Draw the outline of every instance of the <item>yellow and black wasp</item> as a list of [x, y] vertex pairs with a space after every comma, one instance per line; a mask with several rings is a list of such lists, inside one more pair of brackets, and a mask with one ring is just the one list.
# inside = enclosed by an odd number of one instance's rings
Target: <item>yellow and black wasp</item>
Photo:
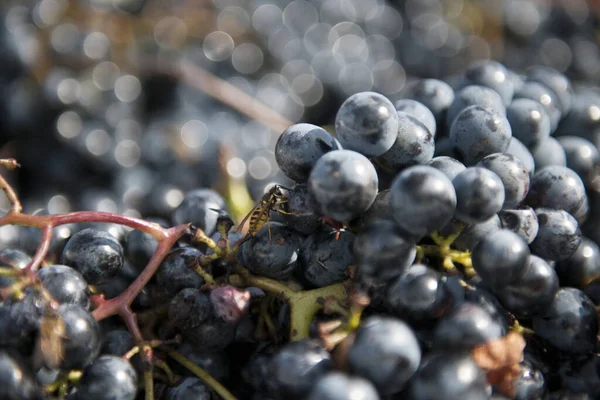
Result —
[[237, 231], [241, 232], [247, 220], [248, 222], [248, 232], [242, 241], [244, 241], [256, 235], [266, 222], [268, 226], [269, 241], [271, 240], [270, 221], [270, 212], [275, 211], [284, 214], [291, 214], [279, 207], [286, 202], [284, 191], [290, 191], [292, 190], [281, 185], [275, 184], [270, 190], [265, 193], [257, 205], [248, 213], [237, 227]]

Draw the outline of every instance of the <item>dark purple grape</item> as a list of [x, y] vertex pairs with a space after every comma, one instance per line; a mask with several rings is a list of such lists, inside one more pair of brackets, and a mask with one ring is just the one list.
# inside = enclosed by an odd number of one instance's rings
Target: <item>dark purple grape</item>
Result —
[[598, 329], [598, 318], [593, 302], [580, 290], [573, 288], [560, 288], [549, 308], [542, 315], [533, 317], [533, 328], [537, 336], [544, 339], [558, 350], [569, 353], [589, 353], [595, 350], [596, 346]]
[[433, 136], [423, 124], [411, 115], [398, 111], [398, 118], [399, 121], [396, 141], [388, 151], [380, 156], [373, 159], [381, 168], [390, 173], [394, 173], [409, 166], [419, 164], [424, 164], [432, 159], [434, 152], [434, 141]]
[[0, 353], [0, 398], [7, 400], [41, 400], [45, 398], [42, 393], [41, 389], [37, 387], [31, 375], [24, 367], [22, 362], [13, 356], [9, 355], [6, 351], [2, 350]]
[[180, 382], [166, 391], [165, 400], [211, 400], [212, 396], [211, 391], [198, 377], [186, 377]]
[[497, 92], [490, 88], [483, 86], [475, 85], [471, 85], [462, 88], [456, 92], [453, 102], [447, 111], [446, 123], [449, 129], [452, 126], [456, 118], [466, 109], [472, 106], [477, 106], [488, 109], [502, 115], [506, 115], [506, 111], [503, 100]]
[[465, 70], [461, 83], [461, 87], [472, 85], [479, 85], [491, 88], [499, 94], [502, 99], [505, 106], [509, 105], [514, 93], [513, 81], [508, 76], [508, 72], [505, 66], [493, 60], [476, 61]]
[[484, 167], [497, 174], [503, 183], [505, 195], [504, 203], [502, 207], [504, 209], [514, 208], [524, 200], [528, 192], [530, 181], [528, 171], [524, 163], [514, 156], [503, 153], [494, 153], [483, 158], [478, 164], [478, 166]]
[[433, 351], [424, 357], [418, 370], [411, 382], [409, 399], [414, 400], [430, 400], [442, 397], [446, 400], [482, 400], [489, 399], [489, 390], [485, 372], [475, 362], [468, 351], [449, 352], [449, 351]]
[[92, 362], [98, 355], [100, 351], [102, 343], [101, 332], [98, 322], [94, 319], [90, 313], [83, 308], [75, 304], [63, 304], [57, 309], [57, 316], [63, 320], [65, 332], [62, 338], [62, 345], [64, 352], [61, 364], [61, 368], [66, 370], [77, 369], [82, 369]]
[[88, 285], [84, 278], [79, 272], [72, 268], [64, 265], [50, 265], [42, 268], [37, 272], [37, 276], [43, 286], [55, 300], [62, 304], [76, 304], [86, 309], [89, 309], [89, 296]]
[[583, 138], [575, 136], [563, 136], [556, 138], [565, 151], [566, 157], [566, 166], [576, 172], [587, 185], [596, 178], [600, 170], [600, 153], [594, 144]]
[[331, 372], [319, 380], [314, 386], [306, 400], [351, 400], [355, 399], [366, 400], [379, 400], [380, 398], [373, 384], [367, 380], [359, 377], [354, 377], [346, 375], [340, 372]]
[[445, 314], [438, 322], [433, 332], [433, 342], [434, 348], [441, 349], [471, 349], [479, 345], [485, 344], [491, 340], [497, 339], [504, 334], [504, 329], [500, 322], [495, 320], [485, 309], [473, 303], [465, 302], [449, 313]]
[[308, 235], [314, 232], [321, 225], [320, 221], [320, 217], [317, 213], [311, 199], [307, 184], [296, 184], [292, 190], [286, 192], [285, 197], [285, 202], [282, 208], [287, 212], [281, 216], [287, 226], [304, 235]]
[[571, 110], [567, 116], [562, 120], [556, 132], [556, 136], [571, 135], [579, 136], [589, 140], [597, 146], [600, 144], [599, 136], [600, 120], [599, 116], [600, 112], [600, 98], [597, 93], [587, 90], [581, 90], [575, 97]]
[[458, 174], [467, 168], [459, 161], [454, 158], [446, 156], [438, 156], [429, 161], [426, 165], [433, 167], [439, 170], [445, 174], [452, 181]]
[[345, 149], [356, 151], [367, 156], [378, 156], [389, 150], [396, 139], [398, 130], [398, 118], [393, 104], [383, 95], [373, 92], [360, 92], [349, 97], [341, 106], [336, 116], [335, 127], [336, 137]]
[[77, 390], [75, 396], [75, 400], [107, 400], [111, 399], [128, 400], [135, 400], [137, 392], [137, 375], [134, 369], [128, 361], [120, 357], [112, 355], [102, 355], [84, 369], [81, 377], [77, 384]]
[[109, 331], [103, 338], [103, 343], [101, 349], [100, 354], [105, 355], [109, 355], [122, 356], [136, 346], [135, 340], [129, 331], [120, 329]]
[[369, 208], [363, 215], [362, 218], [364, 225], [368, 225], [368, 224], [377, 220], [387, 220], [392, 221], [393, 217], [391, 205], [391, 192], [388, 188], [387, 190], [383, 190], [378, 193], [373, 203]]
[[544, 260], [536, 256], [531, 255], [529, 259], [526, 273], [521, 279], [497, 290], [496, 294], [498, 298], [505, 307], [518, 318], [529, 318], [545, 311], [551, 304], [559, 288], [559, 283], [557, 275], [553, 268]]
[[532, 149], [532, 155], [534, 159], [536, 167], [538, 171], [549, 166], [556, 166], [565, 167], [567, 166], [566, 153], [558, 140], [552, 137], [548, 137]]
[[196, 189], [186, 193], [180, 205], [172, 212], [171, 219], [174, 225], [190, 223], [194, 226], [204, 231], [206, 235], [212, 235], [216, 228], [217, 219], [219, 215], [216, 210], [223, 210], [226, 208], [224, 199], [216, 192], [210, 189]]
[[545, 208], [540, 208], [535, 210], [539, 224], [539, 229], [536, 238], [530, 245], [532, 253], [547, 260], [558, 261], [566, 259], [572, 256], [580, 245], [582, 236], [580, 228], [575, 218], [563, 210], [556, 210]]
[[62, 255], [62, 263], [71, 267], [81, 273], [81, 274], [89, 284], [95, 284], [102, 283], [108, 279], [114, 277], [121, 271], [124, 261], [123, 249], [117, 239], [108, 232], [91, 228], [87, 228], [78, 232], [71, 237], [65, 246]]
[[156, 274], [156, 279], [159, 286], [167, 292], [170, 296], [174, 296], [183, 289], [188, 288], [200, 289], [204, 282], [203, 278], [194, 271], [192, 267], [197, 263], [202, 254], [198, 249], [191, 247], [183, 247], [171, 250], [163, 260]]
[[595, 398], [600, 391], [600, 376], [598, 372], [600, 368], [600, 357], [596, 354], [590, 356], [568, 360], [561, 365], [558, 371], [558, 376], [560, 380], [561, 387], [574, 392], [589, 395], [588, 399]]
[[546, 382], [543, 374], [526, 355], [524, 360], [520, 364], [520, 370], [519, 375], [514, 383], [515, 391], [514, 400], [526, 400], [542, 398], [546, 391]]
[[448, 223], [454, 214], [457, 201], [455, 191], [451, 181], [441, 171], [429, 166], [413, 166], [402, 171], [395, 179], [391, 188], [391, 204], [394, 218], [402, 229], [416, 236], [423, 236], [440, 229]]
[[549, 87], [541, 83], [533, 81], [525, 81], [523, 86], [514, 93], [514, 99], [525, 98], [539, 102], [545, 109], [550, 119], [551, 127], [551, 132], [555, 131], [562, 115], [557, 96]]
[[[142, 271], [148, 263], [156, 250], [158, 243], [152, 235], [136, 229], [128, 233], [125, 239], [125, 243], [124, 247], [126, 259], [134, 266], [136, 271]], [[147, 221], [157, 223], [163, 227], [169, 226], [165, 220], [148, 218]]]
[[557, 97], [557, 104], [563, 115], [567, 115], [571, 109], [573, 102], [574, 95], [571, 83], [565, 75], [552, 68], [544, 66], [537, 66], [527, 70], [527, 80], [532, 81], [539, 82], [545, 85], [555, 93]]
[[[461, 250], [465, 250], [472, 251], [481, 240], [494, 232], [502, 228], [500, 218], [499, 220], [498, 215], [494, 215], [489, 219], [485, 221], [468, 225], [461, 231], [459, 235], [452, 244], [452, 247]], [[446, 234], [444, 230], [440, 232], [444, 235]]]
[[452, 304], [451, 299], [443, 280], [443, 275], [436, 271], [422, 264], [414, 264], [406, 271], [392, 282], [387, 289], [385, 300], [391, 312], [401, 318], [406, 318], [410, 321], [431, 321], [441, 316]]
[[462, 221], [468, 223], [474, 223], [483, 222], [489, 219], [501, 210], [505, 198], [504, 194], [505, 190], [501, 179], [493, 172], [485, 168], [477, 167], [471, 167], [460, 173], [453, 179], [452, 183], [454, 187], [457, 199], [455, 216]]
[[454, 92], [450, 86], [447, 83], [437, 79], [422, 79], [410, 87], [407, 92], [406, 96], [423, 104], [432, 112], [435, 117], [437, 126], [438, 128], [445, 125], [446, 117], [446, 113], [448, 109], [454, 101]]
[[412, 99], [401, 99], [393, 103], [397, 111], [403, 112], [408, 114], [412, 116], [425, 126], [433, 137], [435, 138], [436, 134], [436, 120], [433, 114], [430, 109], [425, 106], [424, 104]]
[[391, 395], [402, 390], [418, 368], [421, 358], [421, 350], [416, 337], [408, 325], [397, 319], [380, 316], [371, 316], [364, 321], [356, 333], [356, 337], [348, 353], [348, 361], [352, 372], [367, 379], [374, 384], [381, 395]]
[[268, 362], [267, 369], [267, 377], [266, 384], [270, 395], [276, 400], [294, 398], [304, 398], [310, 391], [317, 380], [334, 368], [329, 354], [320, 342], [312, 339], [306, 339], [301, 341], [291, 342], [282, 347]]
[[473, 267], [478, 274], [487, 286], [499, 288], [508, 284], [519, 281], [526, 274], [529, 261], [530, 252], [526, 242], [514, 232], [505, 229], [501, 229], [492, 233], [488, 236], [482, 239], [473, 250], [472, 257]]
[[531, 207], [525, 207], [524, 208], [503, 210], [498, 213], [503, 228], [508, 229], [516, 233], [524, 239], [530, 245], [536, 237], [539, 229], [539, 225], [536, 213]]
[[323, 215], [341, 222], [347, 222], [355, 218], [370, 207], [374, 200], [377, 193], [378, 179], [376, 171], [372, 163], [364, 156], [359, 153], [348, 150], [335, 150], [327, 153], [318, 160], [310, 174], [308, 185], [309, 191], [313, 197], [319, 212]]
[[279, 138], [275, 146], [275, 156], [277, 163], [282, 171], [291, 179], [297, 182], [302, 183], [306, 182], [313, 167], [319, 158], [326, 153], [333, 150], [342, 150], [341, 144], [324, 129], [315, 125], [304, 123], [292, 125], [285, 130]]
[[584, 185], [580, 177], [572, 170], [566, 167], [554, 166], [549, 166], [537, 172], [531, 180], [530, 190], [526, 199], [526, 203], [535, 209], [541, 207], [564, 210], [572, 215], [581, 208], [585, 200], [586, 194]]
[[293, 272], [297, 266], [299, 253], [302, 237], [297, 233], [286, 226], [276, 222], [271, 222], [265, 224], [256, 234], [247, 241], [242, 244], [240, 250], [244, 264], [252, 273], [269, 277], [275, 279], [282, 279], [289, 276]]
[[[31, 260], [31, 257], [22, 251], [20, 250], [8, 248], [0, 249], [0, 264], [4, 267], [20, 270], [25, 269]], [[14, 278], [6, 276], [0, 276], [0, 287], [7, 287], [14, 283]]]
[[549, 137], [551, 129], [551, 122], [545, 108], [537, 101], [526, 98], [520, 98], [513, 101], [507, 108], [507, 118], [511, 126], [513, 137], [519, 139], [523, 144], [529, 148], [533, 148]]
[[536, 163], [532, 154], [523, 143], [514, 137], [512, 137], [508, 149], [504, 152], [514, 156], [523, 162], [527, 168], [530, 178], [533, 176], [536, 170]]
[[460, 155], [466, 166], [473, 165], [486, 156], [495, 153], [501, 153], [507, 151], [512, 135], [510, 125], [506, 117], [498, 113], [492, 109], [479, 106], [472, 106], [465, 109], [459, 114], [458, 114], [450, 128], [450, 135], [454, 148]]
[[586, 286], [593, 281], [600, 278], [600, 250], [597, 244], [586, 237], [582, 237], [581, 242], [576, 251], [570, 257], [556, 263], [555, 268], [562, 286], [568, 286], [582, 288]]
[[309, 282], [316, 287], [322, 287], [343, 281], [349, 278], [348, 268], [356, 263], [352, 252], [355, 240], [355, 236], [351, 232], [343, 231], [337, 236], [335, 230], [327, 229], [322, 229], [307, 237], [302, 243], [299, 254], [299, 261], [302, 268], [304, 278]]

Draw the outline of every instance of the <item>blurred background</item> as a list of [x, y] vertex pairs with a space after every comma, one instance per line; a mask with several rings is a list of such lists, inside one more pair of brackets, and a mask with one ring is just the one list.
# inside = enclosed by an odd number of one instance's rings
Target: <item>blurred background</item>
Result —
[[[274, 161], [273, 148], [279, 134], [290, 123], [304, 121], [330, 128], [340, 103], [352, 93], [369, 90], [380, 92], [393, 100], [402, 97], [402, 91], [418, 78], [435, 77], [453, 83], [453, 77], [475, 60], [493, 58], [519, 73], [533, 65], [547, 65], [567, 74], [573, 81], [595, 86], [600, 79], [600, 54], [598, 50], [600, 1], [591, 0], [101, 0], [1, 0], [0, 13], [0, 157], [15, 157], [23, 167], [8, 174], [28, 212], [58, 213], [79, 210], [111, 211], [135, 216], [168, 218], [187, 190], [211, 186], [230, 198], [233, 192], [246, 208], [274, 182], [287, 183]], [[9, 245], [20, 237], [15, 227], [0, 228], [0, 244]], [[67, 226], [57, 237], [70, 235]], [[9, 208], [2, 198], [0, 208]]]

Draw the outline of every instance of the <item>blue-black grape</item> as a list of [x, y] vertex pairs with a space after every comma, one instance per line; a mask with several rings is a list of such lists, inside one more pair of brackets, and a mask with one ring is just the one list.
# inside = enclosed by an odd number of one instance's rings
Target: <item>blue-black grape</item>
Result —
[[379, 400], [380, 398], [375, 388], [372, 383], [365, 379], [358, 377], [349, 376], [339, 372], [331, 372], [319, 380], [314, 386], [306, 400], [351, 400], [355, 399], [366, 400]]
[[[157, 240], [151, 235], [140, 230], [134, 229], [126, 235], [124, 247], [126, 259], [134, 266], [136, 271], [141, 271], [147, 265], [154, 253], [158, 245]], [[147, 221], [157, 223], [163, 227], [167, 227], [167, 222], [161, 219], [156, 219], [148, 218]]]
[[527, 70], [527, 80], [532, 81], [539, 82], [545, 85], [549, 88], [556, 94], [558, 106], [564, 115], [567, 115], [571, 109], [574, 99], [573, 89], [570, 81], [565, 75], [552, 68], [544, 66], [536, 66]]
[[455, 149], [460, 155], [465, 165], [469, 166], [476, 163], [486, 156], [495, 153], [500, 153], [504, 152], [508, 149], [512, 135], [510, 124], [504, 115], [498, 113], [492, 109], [479, 106], [472, 106], [465, 109], [459, 114], [458, 114], [450, 128], [449, 134]]
[[63, 304], [57, 309], [57, 314], [64, 324], [64, 335], [61, 339], [64, 352], [60, 367], [67, 370], [76, 369], [82, 369], [92, 362], [98, 355], [101, 349], [101, 331], [98, 323], [89, 312], [80, 306], [75, 304]]
[[396, 139], [393, 145], [388, 151], [374, 159], [384, 170], [393, 173], [412, 165], [420, 164], [424, 164], [432, 159], [434, 152], [434, 137], [425, 126], [413, 116], [400, 110], [398, 113], [398, 130]]
[[534, 100], [526, 98], [520, 98], [513, 101], [507, 108], [507, 118], [511, 126], [513, 137], [519, 139], [523, 144], [529, 148], [533, 148], [549, 137], [551, 129], [551, 122], [544, 107], [538, 102]]
[[516, 233], [524, 239], [530, 245], [536, 237], [539, 229], [539, 225], [536, 213], [531, 207], [523, 207], [523, 208], [503, 210], [498, 213], [503, 228], [508, 229]]
[[540, 258], [532, 255], [529, 259], [526, 273], [521, 279], [505, 286], [496, 291], [497, 296], [505, 307], [518, 318], [527, 318], [538, 315], [546, 310], [552, 302], [559, 288], [559, 283], [557, 275], [555, 271], [547, 262]]
[[275, 146], [275, 157], [278, 165], [284, 174], [295, 181], [301, 183], [306, 182], [313, 167], [316, 162], [321, 156], [330, 151], [342, 149], [341, 143], [322, 128], [311, 124], [303, 123], [291, 125], [283, 132], [279, 138]]
[[398, 119], [396, 111], [392, 103], [383, 95], [373, 92], [360, 92], [349, 97], [341, 106], [336, 116], [335, 127], [336, 137], [345, 149], [357, 151], [367, 156], [378, 156], [389, 150], [396, 139], [398, 130]]
[[341, 232], [338, 237], [335, 230], [327, 229], [322, 229], [305, 238], [300, 248], [299, 257], [300, 264], [302, 268], [304, 278], [309, 282], [316, 287], [322, 287], [346, 280], [349, 276], [348, 272], [348, 268], [355, 264], [353, 253], [353, 249], [355, 237], [351, 232], [345, 231]]
[[7, 400], [40, 400], [44, 398], [40, 388], [37, 387], [29, 372], [25, 368], [20, 360], [11, 355], [3, 349], [0, 353], [0, 398]]
[[[459, 236], [453, 241], [452, 246], [457, 249], [472, 251], [481, 240], [494, 232], [502, 228], [501, 222], [497, 214], [485, 221], [468, 225], [461, 231]], [[440, 232], [444, 235], [446, 234], [444, 230]]]
[[582, 292], [578, 289], [572, 288], [560, 288], [549, 308], [543, 314], [533, 318], [533, 328], [537, 336], [541, 337], [557, 349], [569, 353], [587, 353], [595, 351], [598, 331], [598, 318], [593, 302]]
[[526, 147], [523, 143], [513, 136], [511, 139], [509, 146], [505, 152], [506, 153], [514, 156], [523, 162], [527, 168], [530, 178], [534, 175], [537, 165], [531, 151]]
[[347, 222], [355, 218], [370, 207], [374, 200], [377, 193], [378, 179], [376, 171], [372, 163], [364, 156], [354, 151], [346, 150], [335, 150], [327, 153], [318, 160], [310, 174], [308, 185], [309, 191], [313, 197], [319, 212], [323, 215], [341, 222]]
[[529, 261], [530, 251], [525, 241], [515, 233], [506, 229], [502, 229], [492, 233], [488, 236], [482, 239], [473, 250], [472, 255], [472, 259], [473, 267], [486, 285], [499, 288], [508, 284], [521, 280], [526, 273]]
[[437, 136], [436, 135], [436, 120], [433, 114], [429, 108], [422, 103], [415, 100], [409, 99], [401, 99], [393, 103], [397, 111], [400, 111], [408, 114], [414, 117], [425, 126], [433, 137]]
[[489, 400], [489, 389], [485, 373], [475, 362], [468, 351], [440, 351], [433, 351], [424, 357], [418, 371], [411, 382], [409, 399], [414, 400], [429, 400], [443, 398], [447, 400]]
[[244, 265], [253, 273], [277, 279], [282, 279], [288, 277], [296, 268], [298, 264], [298, 258], [302, 237], [297, 233], [283, 224], [274, 222], [270, 222], [265, 224], [256, 234], [247, 241], [243, 243], [240, 249]]
[[515, 393], [514, 400], [526, 400], [543, 398], [546, 391], [546, 382], [543, 374], [526, 355], [524, 359], [519, 366], [520, 368], [519, 375], [514, 383]]
[[267, 369], [267, 379], [266, 383], [269, 394], [276, 400], [294, 398], [302, 398], [308, 394], [317, 380], [333, 369], [333, 363], [328, 352], [325, 349], [320, 342], [312, 339], [306, 339], [301, 341], [291, 342], [282, 347], [268, 362]]
[[533, 208], [540, 208], [540, 207], [564, 210], [570, 214], [574, 214], [580, 209], [584, 202], [586, 197], [586, 193], [584, 185], [581, 179], [576, 172], [566, 167], [556, 166], [550, 166], [537, 171], [531, 181], [530, 189], [526, 199], [526, 203]]
[[574, 358], [566, 360], [558, 369], [558, 376], [562, 388], [578, 393], [588, 395], [587, 399], [595, 399], [600, 391], [600, 377], [598, 373], [600, 366], [600, 356], [593, 354], [593, 355]]
[[91, 228], [87, 228], [78, 232], [71, 237], [63, 249], [62, 258], [62, 263], [71, 267], [80, 272], [85, 279], [90, 284], [95, 284], [102, 283], [108, 279], [116, 276], [122, 268], [124, 260], [123, 248], [117, 239], [108, 232]]
[[[5, 267], [11, 268], [17, 270], [25, 269], [31, 260], [31, 257], [21, 250], [8, 248], [0, 249], [0, 264]], [[0, 287], [7, 287], [14, 283], [14, 277], [6, 276], [0, 276]]]
[[416, 337], [410, 327], [402, 321], [392, 318], [381, 316], [371, 316], [364, 321], [356, 333], [356, 337], [348, 353], [348, 359], [350, 370], [372, 382], [382, 396], [396, 393], [403, 389], [418, 368], [421, 360], [421, 350]]
[[487, 156], [480, 161], [478, 165], [486, 168], [497, 174], [504, 186], [505, 199], [502, 208], [506, 209], [513, 208], [520, 204], [525, 198], [529, 189], [530, 180], [527, 168], [524, 163], [514, 156], [503, 153], [495, 153]]
[[555, 166], [566, 167], [567, 165], [566, 154], [563, 147], [561, 146], [559, 141], [553, 137], [548, 137], [535, 146], [531, 151], [537, 170], [540, 170], [548, 166]]
[[501, 97], [505, 106], [509, 105], [513, 96], [514, 90], [513, 81], [509, 78], [507, 69], [504, 65], [492, 60], [485, 60], [475, 62], [468, 67], [465, 71], [461, 81], [461, 86], [476, 85], [486, 86], [496, 91]]
[[452, 181], [458, 174], [467, 168], [459, 161], [454, 158], [446, 156], [437, 156], [428, 162], [426, 165], [433, 167], [439, 170], [445, 174]]
[[163, 260], [156, 274], [156, 279], [159, 286], [163, 289], [171, 296], [175, 295], [184, 288], [194, 288], [199, 289], [204, 283], [204, 279], [194, 271], [193, 267], [198, 260], [202, 255], [200, 251], [192, 247], [183, 247], [171, 250]]
[[497, 92], [490, 88], [478, 85], [471, 85], [462, 88], [456, 92], [453, 102], [447, 111], [446, 122], [449, 129], [459, 114], [463, 112], [467, 108], [475, 105], [481, 107], [492, 110], [497, 113], [502, 115], [506, 115], [506, 111], [503, 100]]
[[312, 203], [309, 191], [306, 184], [297, 184], [290, 190], [285, 193], [285, 202], [281, 207], [287, 212], [281, 216], [287, 226], [304, 235], [308, 235], [314, 232], [321, 225], [320, 221], [320, 217]]
[[211, 400], [212, 396], [211, 391], [203, 382], [203, 381], [196, 377], [186, 377], [180, 382], [166, 391], [165, 400]]
[[504, 203], [505, 197], [504, 185], [498, 175], [488, 169], [479, 167], [471, 167], [460, 173], [453, 179], [452, 183], [454, 187], [457, 199], [455, 216], [462, 221], [469, 223], [476, 223], [486, 221], [500, 211]]
[[485, 344], [491, 340], [497, 339], [504, 334], [504, 328], [499, 321], [495, 320], [487, 311], [478, 305], [470, 302], [465, 302], [458, 306], [457, 308], [446, 314], [439, 320], [433, 332], [433, 342], [434, 348], [441, 349], [471, 349], [479, 345]]
[[362, 219], [363, 223], [366, 225], [377, 220], [387, 220], [392, 221], [393, 219], [391, 204], [391, 191], [388, 189], [379, 192], [376, 197], [373, 203], [365, 213], [363, 214]]
[[81, 377], [77, 384], [77, 390], [75, 396], [75, 400], [131, 400], [135, 399], [137, 392], [137, 375], [134, 369], [128, 361], [120, 357], [112, 355], [104, 355], [99, 357], [92, 363], [84, 369]]
[[600, 278], [600, 250], [597, 244], [588, 238], [582, 237], [581, 242], [576, 251], [569, 257], [563, 260], [557, 262], [555, 268], [562, 286], [568, 286], [582, 288], [586, 286], [593, 281]]
[[208, 236], [212, 235], [216, 228], [217, 219], [219, 215], [216, 210], [223, 210], [226, 208], [224, 199], [216, 192], [210, 189], [196, 189], [186, 193], [180, 205], [172, 212], [171, 219], [174, 225], [190, 223], [194, 226], [204, 231]]
[[587, 139], [575, 136], [563, 136], [556, 138], [565, 151], [567, 167], [576, 172], [582, 179], [587, 185], [596, 178], [600, 170], [600, 153], [595, 145]]
[[579, 225], [573, 216], [563, 210], [559, 210], [544, 208], [535, 209], [538, 218], [539, 228], [536, 238], [530, 245], [532, 253], [541, 257], [547, 260], [557, 261], [566, 259], [573, 255], [581, 243], [582, 235]]
[[430, 166], [413, 166], [402, 171], [395, 179], [391, 188], [391, 204], [394, 218], [400, 227], [411, 234], [417, 236], [422, 236], [440, 229], [448, 223], [454, 214], [457, 202], [455, 190], [451, 182], [445, 174]]
[[562, 115], [557, 96], [550, 88], [543, 84], [535, 81], [525, 81], [523, 86], [514, 93], [514, 99], [525, 98], [537, 101], [544, 107], [550, 119], [551, 127], [551, 132], [555, 131]]
[[86, 309], [89, 308], [89, 296], [88, 285], [84, 278], [79, 272], [72, 268], [64, 265], [49, 265], [38, 270], [37, 276], [43, 286], [56, 301], [63, 304], [76, 304]]
[[432, 112], [435, 117], [438, 129], [444, 125], [446, 120], [446, 112], [454, 100], [454, 91], [446, 82], [436, 79], [422, 79], [411, 86], [408, 90], [407, 97], [423, 104]]

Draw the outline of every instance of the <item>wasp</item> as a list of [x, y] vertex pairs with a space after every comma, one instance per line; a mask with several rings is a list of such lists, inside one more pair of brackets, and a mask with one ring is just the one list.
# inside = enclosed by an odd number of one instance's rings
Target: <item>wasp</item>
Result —
[[57, 368], [61, 364], [64, 352], [63, 342], [66, 336], [66, 330], [64, 322], [58, 315], [46, 315], [41, 318], [39, 329], [38, 350], [41, 357], [49, 368]]
[[266, 222], [268, 225], [269, 240], [271, 240], [270, 221], [270, 211], [275, 211], [284, 214], [291, 214], [288, 212], [283, 210], [279, 207], [286, 202], [284, 189], [286, 191], [292, 191], [289, 188], [276, 184], [270, 190], [265, 193], [259, 202], [244, 218], [238, 226], [237, 231], [240, 232], [247, 220], [248, 222], [248, 234], [246, 235], [246, 239], [256, 235]]

